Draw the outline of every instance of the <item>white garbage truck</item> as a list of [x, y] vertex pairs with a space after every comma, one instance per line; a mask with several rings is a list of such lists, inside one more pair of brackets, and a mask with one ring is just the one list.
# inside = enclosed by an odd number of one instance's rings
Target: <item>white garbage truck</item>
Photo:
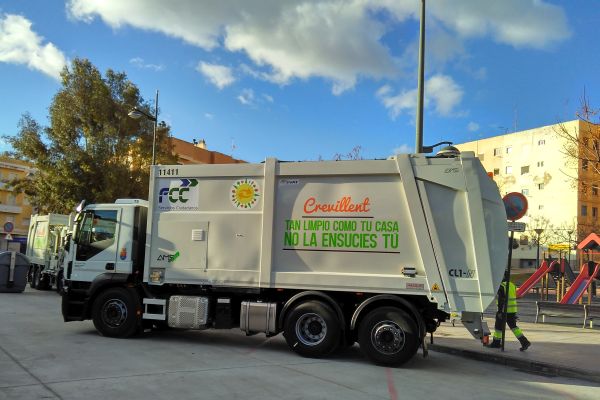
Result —
[[90, 204], [76, 218], [62, 306], [64, 321], [92, 320], [101, 335], [126, 338], [144, 330], [161, 327], [188, 329], [239, 329], [248, 335], [263, 333], [270, 337], [282, 332], [290, 348], [304, 357], [322, 357], [357, 342], [368, 358], [380, 365], [400, 365], [413, 357], [421, 345], [426, 354], [426, 336], [453, 313], [459, 313], [465, 326], [477, 338], [482, 339], [487, 329], [481, 315], [494, 298], [508, 260], [506, 211], [497, 187], [472, 152], [453, 152], [433, 156], [401, 154], [386, 160], [319, 162], [285, 162], [270, 158], [261, 164], [152, 166], [149, 200], [118, 200], [113, 204]]
[[41, 215], [36, 214], [31, 216], [28, 234], [26, 249], [26, 255], [30, 261], [30, 268], [28, 276], [30, 287], [40, 290], [46, 290], [51, 288], [56, 284], [56, 290], [60, 292], [62, 288], [63, 276], [63, 267], [64, 247], [69, 229], [70, 223], [70, 215], [55, 214]]

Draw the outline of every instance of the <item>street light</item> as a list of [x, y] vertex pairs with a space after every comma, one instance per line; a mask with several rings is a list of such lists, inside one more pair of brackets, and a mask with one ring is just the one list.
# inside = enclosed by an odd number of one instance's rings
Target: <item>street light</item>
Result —
[[537, 246], [536, 265], [536, 269], [539, 268], [539, 259], [540, 241], [540, 237], [544, 229], [540, 228], [537, 228], [533, 230], [537, 233], [538, 236], [537, 241]]
[[155, 100], [155, 112], [153, 116], [135, 107], [128, 113], [128, 116], [134, 119], [138, 119], [143, 116], [150, 120], [154, 123], [153, 133], [152, 154], [152, 165], [155, 165], [156, 161], [156, 141], [158, 109], [158, 100], [159, 92], [157, 89]]

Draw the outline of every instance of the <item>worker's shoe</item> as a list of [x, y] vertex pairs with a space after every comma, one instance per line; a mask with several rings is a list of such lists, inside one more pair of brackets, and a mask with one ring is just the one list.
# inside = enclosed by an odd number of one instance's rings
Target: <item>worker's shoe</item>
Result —
[[521, 344], [520, 352], [521, 351], [526, 351], [531, 345], [531, 344], [525, 336], [522, 336], [518, 338], [518, 339]]
[[487, 346], [490, 348], [501, 348], [501, 341], [497, 339], [493, 339], [492, 343]]

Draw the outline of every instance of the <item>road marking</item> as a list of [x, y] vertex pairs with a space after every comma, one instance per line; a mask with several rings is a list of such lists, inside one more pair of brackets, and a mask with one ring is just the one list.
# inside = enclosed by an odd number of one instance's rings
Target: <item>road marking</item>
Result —
[[386, 368], [386, 375], [388, 390], [390, 397], [391, 400], [397, 400], [397, 392], [394, 383], [392, 375], [392, 371], [390, 368]]

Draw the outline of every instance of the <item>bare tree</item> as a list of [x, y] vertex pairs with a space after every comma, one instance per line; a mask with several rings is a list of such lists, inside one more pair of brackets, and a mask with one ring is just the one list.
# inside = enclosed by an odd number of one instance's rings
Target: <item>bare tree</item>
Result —
[[346, 154], [337, 153], [333, 156], [333, 160], [337, 161], [346, 160], [362, 160], [363, 158], [361, 154], [362, 148], [362, 146], [358, 145], [357, 144], [350, 152]]
[[580, 125], [580, 129], [571, 130], [563, 123], [558, 124], [557, 128], [554, 129], [555, 133], [564, 143], [561, 151], [564, 155], [565, 167], [568, 167], [562, 172], [573, 179], [573, 186], [578, 188], [579, 191], [584, 194], [593, 188], [597, 191], [600, 181], [600, 108], [593, 108], [584, 90], [580, 103], [580, 108], [576, 113], [577, 118], [584, 122]]
[[[530, 216], [525, 233], [530, 240], [532, 244], [537, 245], [539, 240], [539, 245], [546, 245], [552, 243], [554, 227], [551, 223], [549, 219], [543, 216]], [[536, 232], [536, 229], [541, 229], [541, 233]]]

